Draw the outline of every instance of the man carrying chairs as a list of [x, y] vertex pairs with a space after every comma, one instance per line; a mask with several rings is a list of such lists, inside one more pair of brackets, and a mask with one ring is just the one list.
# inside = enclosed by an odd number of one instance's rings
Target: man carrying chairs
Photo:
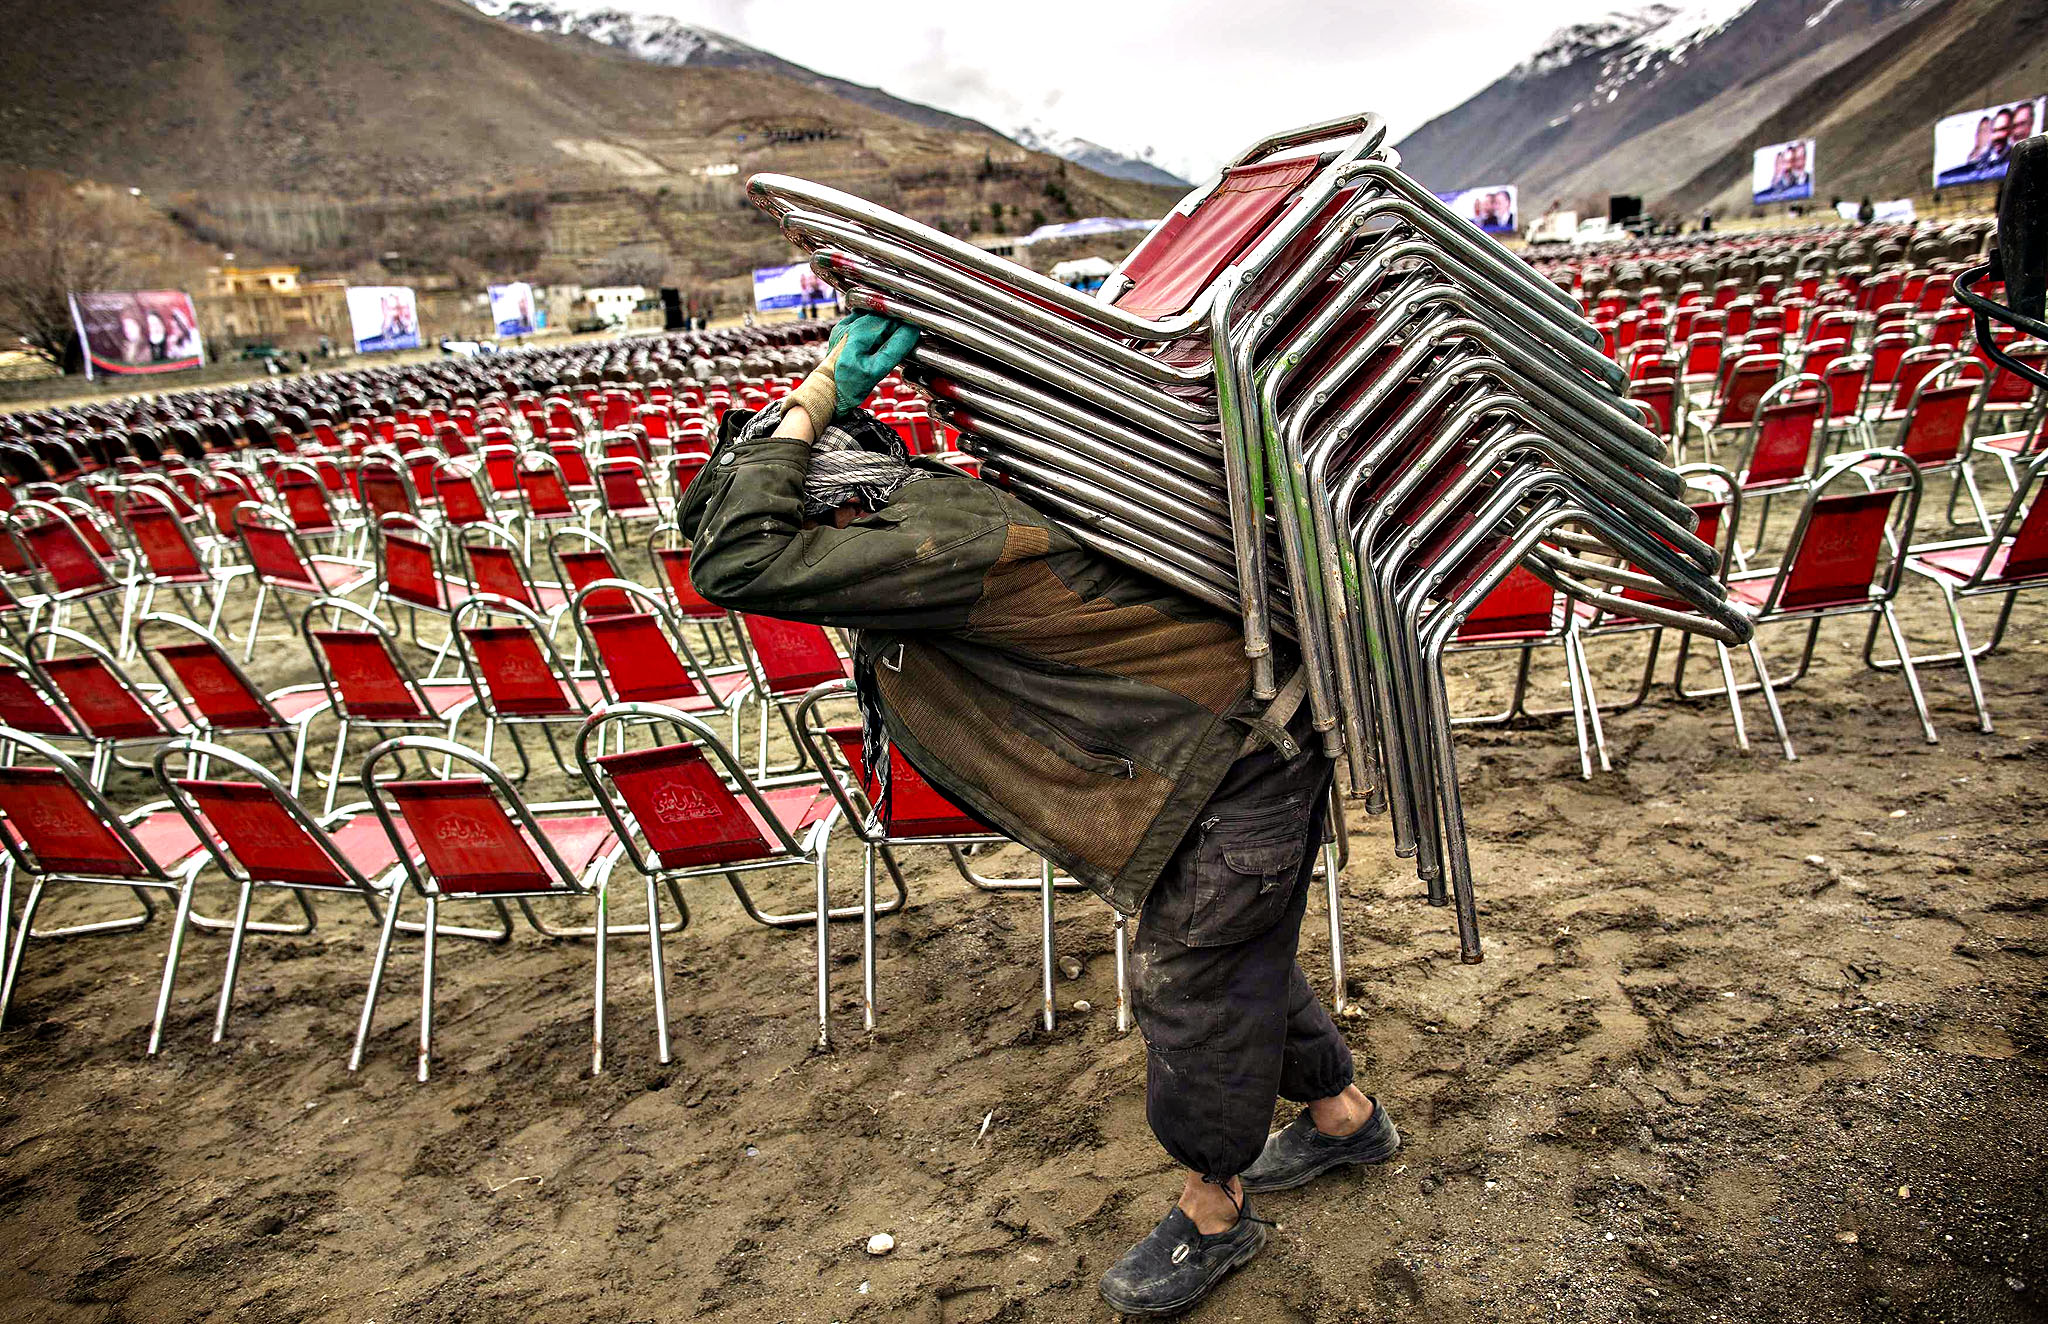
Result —
[[[909, 460], [899, 437], [857, 407], [911, 349], [917, 333], [885, 317], [862, 313], [841, 324], [827, 358], [794, 393], [758, 412], [728, 411], [713, 458], [679, 505], [678, 526], [692, 542], [691, 581], [705, 597], [726, 608], [859, 631], [854, 666], [871, 768], [885, 768], [884, 740], [953, 801], [1089, 886], [1123, 914], [1139, 913], [1131, 1000], [1148, 1047], [1147, 1117], [1163, 1146], [1189, 1171], [1175, 1208], [1102, 1279], [1104, 1297], [1128, 1314], [1184, 1310], [1263, 1246], [1267, 1224], [1252, 1216], [1244, 1192], [1295, 1187], [1337, 1166], [1387, 1160], [1400, 1143], [1391, 1121], [1354, 1083], [1350, 1049], [1295, 963], [1298, 934], [1322, 836], [1334, 764], [1312, 746], [1299, 677], [1271, 705], [1250, 699], [1251, 671], [1237, 622], [1092, 551], [1023, 502], [932, 459]], [[1266, 1135], [1277, 1095], [1308, 1105], [1297, 1123]]]

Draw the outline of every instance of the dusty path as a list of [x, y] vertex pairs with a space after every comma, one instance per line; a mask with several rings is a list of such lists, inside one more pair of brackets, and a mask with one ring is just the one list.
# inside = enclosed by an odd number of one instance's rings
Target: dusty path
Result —
[[[1608, 723], [1617, 769], [1580, 783], [1567, 722], [1460, 736], [1488, 939], [1485, 964], [1458, 965], [1448, 913], [1427, 908], [1377, 820], [1357, 820], [1345, 886], [1355, 1017], [1345, 1022], [1365, 1076], [1410, 1138], [1393, 1166], [1265, 1201], [1286, 1229], [1195, 1318], [1218, 1321], [2021, 1321], [2048, 1315], [2042, 1015], [2048, 905], [2046, 604], [2022, 607], [2006, 653], [1985, 666], [2000, 730], [1978, 735], [1957, 673], [1929, 676], [1942, 744], [1922, 744], [1898, 679], [1863, 671], [1844, 625], [1824, 635], [1821, 670], [1786, 702], [1802, 761], [1734, 751], [1724, 708], [1659, 698]], [[837, 1052], [812, 1052], [809, 939], [754, 927], [721, 888], [698, 888], [692, 929], [669, 944], [676, 1062], [655, 1065], [644, 947], [616, 944], [608, 1072], [588, 1077], [588, 948], [522, 936], [509, 950], [446, 942], [436, 1080], [413, 1084], [418, 946], [403, 946], [365, 1071], [343, 1069], [375, 933], [362, 914], [330, 905], [316, 939], [252, 944], [228, 1043], [206, 1042], [222, 944], [195, 939], [161, 1060], [140, 1056], [165, 931], [34, 948], [0, 1050], [0, 1318], [43, 1321], [1082, 1320], [1105, 1318], [1094, 1278], [1162, 1212], [1175, 1181], [1142, 1122], [1140, 1039], [1113, 1033], [1108, 912], [1090, 897], [1062, 902], [1059, 949], [1087, 962], [1054, 1034], [1036, 1030], [1035, 912], [1030, 900], [969, 893], [931, 853], [914, 854], [914, 906], [882, 930], [882, 1032], [858, 1033], [856, 935], [838, 932]], [[266, 681], [310, 679], [299, 643], [281, 638], [261, 653]], [[1494, 658], [1459, 668], [1474, 705], [1499, 691], [1507, 666]], [[1311, 908], [1303, 963], [1328, 987], [1320, 906]], [[1924, 648], [1941, 628], [1928, 595], [1914, 589], [1907, 620]], [[1616, 650], [1595, 661], [1617, 694], [1630, 668]], [[858, 883], [857, 856], [836, 859], [842, 896]], [[862, 1248], [881, 1229], [899, 1246], [879, 1261]]]

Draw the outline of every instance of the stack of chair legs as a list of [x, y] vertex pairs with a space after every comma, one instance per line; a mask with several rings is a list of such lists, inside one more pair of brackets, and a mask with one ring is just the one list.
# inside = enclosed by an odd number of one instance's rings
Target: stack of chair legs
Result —
[[1476, 961], [1480, 949], [1440, 658], [1468, 611], [1520, 565], [1575, 602], [1737, 643], [1749, 636], [1659, 439], [1624, 395], [1627, 380], [1573, 300], [1402, 174], [1376, 116], [1364, 115], [1273, 135], [1178, 205], [1092, 297], [851, 196], [788, 176], [755, 176], [749, 191], [853, 307], [886, 313], [922, 331], [905, 373], [994, 479], [1094, 548], [1241, 618], [1257, 696], [1277, 691], [1276, 637], [1293, 641], [1324, 750], [1347, 761], [1352, 793], [1390, 811], [1398, 851], [1413, 857], [1435, 903], [1456, 903], [1463, 955]]

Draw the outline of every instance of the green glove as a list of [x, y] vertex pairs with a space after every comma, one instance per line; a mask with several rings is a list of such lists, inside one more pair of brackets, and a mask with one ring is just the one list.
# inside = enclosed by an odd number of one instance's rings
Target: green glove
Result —
[[918, 329], [881, 314], [861, 311], [841, 320], [828, 343], [838, 346], [834, 368], [835, 396], [834, 419], [841, 418], [859, 408], [883, 378], [903, 361], [918, 340]]

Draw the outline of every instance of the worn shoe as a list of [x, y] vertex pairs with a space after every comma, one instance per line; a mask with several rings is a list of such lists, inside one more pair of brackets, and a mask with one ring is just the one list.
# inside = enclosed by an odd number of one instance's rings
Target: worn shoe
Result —
[[1307, 1109], [1285, 1128], [1270, 1134], [1259, 1158], [1239, 1178], [1246, 1192], [1268, 1192], [1295, 1188], [1338, 1166], [1383, 1163], [1397, 1151], [1402, 1141], [1384, 1106], [1375, 1098], [1372, 1116], [1356, 1133], [1342, 1137], [1331, 1137], [1320, 1133]]
[[1205, 1235], [1178, 1205], [1106, 1272], [1100, 1282], [1101, 1295], [1112, 1308], [1124, 1315], [1173, 1315], [1192, 1307], [1234, 1268], [1251, 1260], [1265, 1244], [1268, 1224], [1251, 1216], [1247, 1201], [1236, 1224], [1219, 1234]]

